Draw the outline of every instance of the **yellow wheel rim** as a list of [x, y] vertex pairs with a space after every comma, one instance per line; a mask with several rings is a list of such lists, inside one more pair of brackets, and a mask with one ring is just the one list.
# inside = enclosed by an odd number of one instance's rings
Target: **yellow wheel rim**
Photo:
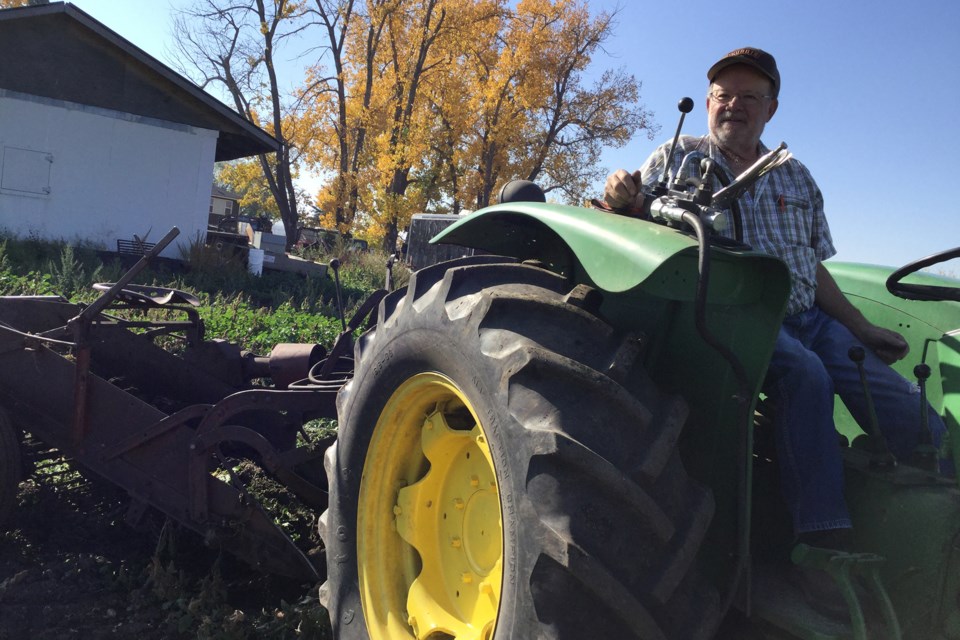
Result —
[[498, 486], [487, 437], [473, 407], [452, 380], [433, 372], [412, 376], [397, 389], [387, 403], [375, 427], [365, 461], [358, 505], [358, 570], [363, 610], [371, 640], [395, 640], [399, 638], [434, 639], [446, 638], [492, 640], [500, 599], [502, 576], [502, 522]]

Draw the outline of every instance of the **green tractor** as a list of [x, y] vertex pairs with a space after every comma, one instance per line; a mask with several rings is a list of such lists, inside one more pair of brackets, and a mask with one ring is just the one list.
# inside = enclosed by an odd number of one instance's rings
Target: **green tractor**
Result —
[[[338, 395], [339, 435], [324, 457], [331, 493], [319, 526], [326, 546], [328, 578], [320, 590], [337, 638], [345, 640], [587, 638], [687, 640], [695, 638], [960, 639], [960, 494], [956, 482], [927, 465], [888, 464], [873, 438], [837, 410], [858, 554], [795, 546], [777, 483], [777, 464], [759, 393], [787, 300], [790, 276], [780, 260], [721, 240], [710, 230], [725, 222], [715, 203], [730, 201], [782, 156], [779, 150], [715, 195], [681, 187], [661, 192], [649, 220], [542, 202], [504, 202], [473, 213], [434, 240], [475, 248], [479, 255], [425, 267], [380, 302], [375, 324], [355, 344], [355, 374]], [[955, 457], [960, 443], [960, 282], [911, 272], [960, 255], [955, 249], [897, 271], [842, 264], [830, 268], [841, 287], [872, 322], [898, 330], [911, 342], [911, 362], [900, 363], [908, 377], [917, 363], [925, 394], [947, 422]], [[786, 578], [792, 562], [828, 570], [844, 598], [842, 615], [826, 614], [808, 605], [800, 588]]]

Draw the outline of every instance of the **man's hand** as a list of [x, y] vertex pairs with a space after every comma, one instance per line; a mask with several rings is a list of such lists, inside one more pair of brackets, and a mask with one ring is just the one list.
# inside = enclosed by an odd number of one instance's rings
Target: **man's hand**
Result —
[[817, 276], [816, 304], [825, 312], [844, 324], [864, 345], [870, 349], [888, 365], [905, 357], [909, 351], [909, 345], [899, 333], [880, 327], [869, 322], [857, 308], [853, 306], [841, 291], [827, 269], [820, 263], [817, 267], [816, 278]]
[[629, 174], [626, 170], [618, 169], [608, 177], [605, 184], [604, 199], [609, 206], [615, 209], [641, 209], [644, 201], [644, 197], [640, 188], [642, 184], [641, 174], [639, 170]]
[[874, 351], [878, 357], [886, 363], [891, 364], [905, 357], [909, 352], [909, 345], [899, 333], [868, 323], [856, 332], [857, 337], [868, 347]]

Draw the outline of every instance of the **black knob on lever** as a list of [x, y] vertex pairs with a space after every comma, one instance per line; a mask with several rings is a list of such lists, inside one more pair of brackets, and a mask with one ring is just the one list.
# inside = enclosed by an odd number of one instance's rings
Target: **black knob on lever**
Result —
[[689, 97], [683, 97], [678, 103], [678, 110], [685, 114], [690, 113], [694, 106], [694, 101]]

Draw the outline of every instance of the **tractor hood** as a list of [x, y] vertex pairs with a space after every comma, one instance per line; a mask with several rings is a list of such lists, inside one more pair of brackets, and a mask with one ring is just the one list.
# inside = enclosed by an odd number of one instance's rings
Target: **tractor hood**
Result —
[[[921, 323], [943, 334], [960, 329], [960, 303], [951, 301], [941, 301], [934, 304], [926, 301], [906, 300], [895, 296], [887, 291], [885, 283], [894, 269], [880, 266], [838, 262], [828, 262], [824, 264], [831, 273], [843, 292], [859, 307], [868, 302], [877, 307], [877, 311], [900, 312], [914, 323]], [[960, 287], [960, 282], [953, 279], [928, 273], [919, 272], [909, 276], [905, 282], [928, 285]]]

